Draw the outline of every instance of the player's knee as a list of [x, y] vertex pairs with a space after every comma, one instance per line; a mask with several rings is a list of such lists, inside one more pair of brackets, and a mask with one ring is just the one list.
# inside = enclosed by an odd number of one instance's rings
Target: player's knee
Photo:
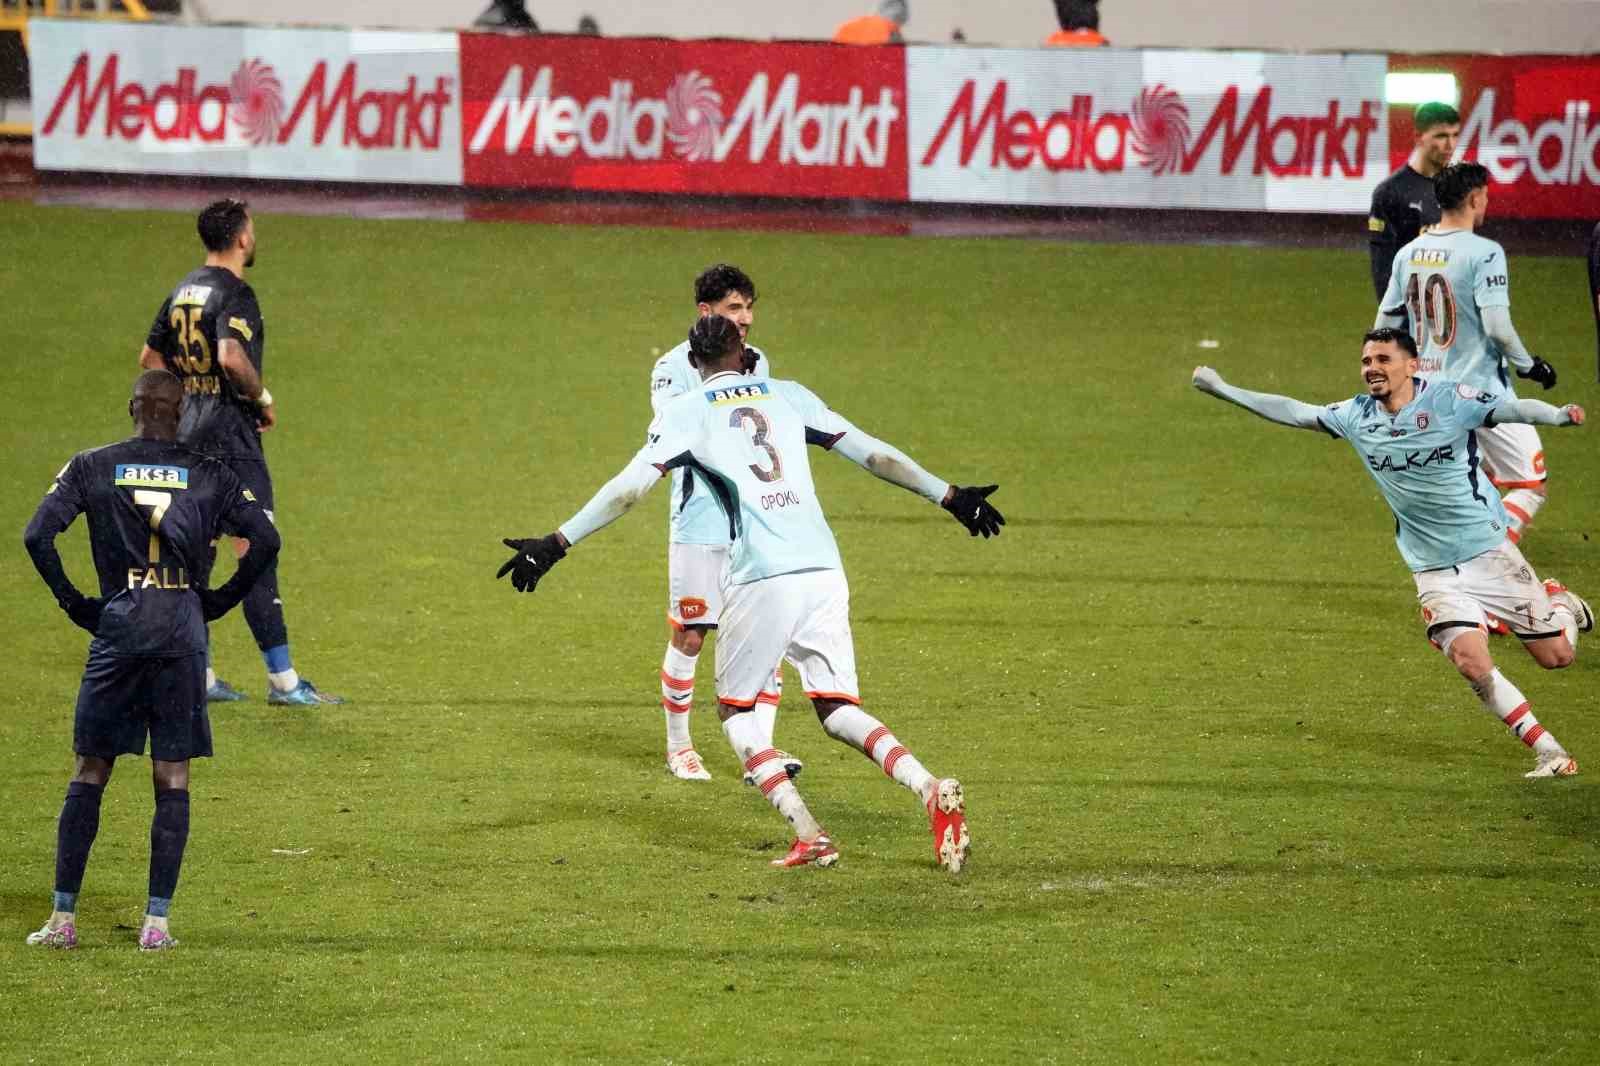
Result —
[[113, 760], [92, 756], [79, 755], [76, 760], [75, 772], [72, 781], [104, 787], [111, 776], [114, 764]]
[[1486, 639], [1480, 631], [1462, 631], [1442, 647], [1444, 654], [1466, 680], [1476, 688], [1481, 680], [1487, 679], [1494, 669], [1493, 661], [1489, 653]]
[[744, 707], [724, 702], [719, 702], [718, 709], [719, 721], [725, 722], [739, 714], [748, 713], [752, 711], [753, 707]]
[[830, 715], [841, 706], [845, 706], [847, 702], [836, 699], [824, 698], [819, 697], [812, 700], [815, 711], [820, 722], [825, 725]]
[[1564, 635], [1537, 642], [1537, 645], [1529, 645], [1529, 650], [1536, 662], [1545, 669], [1563, 669], [1571, 665], [1575, 658], [1575, 651]]
[[187, 761], [170, 761], [152, 760], [152, 778], [155, 790], [160, 791], [177, 789], [183, 790], [188, 788], [188, 771], [189, 765]]
[[702, 649], [705, 639], [705, 629], [698, 627], [686, 627], [680, 630], [675, 628], [672, 635], [671, 642], [674, 648], [684, 655], [691, 656], [697, 656]]

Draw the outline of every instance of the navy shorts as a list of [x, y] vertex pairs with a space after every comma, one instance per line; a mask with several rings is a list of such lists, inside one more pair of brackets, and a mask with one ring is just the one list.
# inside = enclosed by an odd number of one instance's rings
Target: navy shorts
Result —
[[176, 658], [138, 658], [91, 655], [85, 667], [75, 710], [74, 750], [77, 754], [112, 759], [124, 754], [143, 755], [148, 737], [151, 758], [162, 761], [182, 761], [214, 754], [206, 702], [206, 655], [200, 653]]
[[229, 468], [240, 480], [244, 488], [250, 491], [260, 506], [267, 513], [269, 520], [273, 518], [274, 503], [272, 482], [267, 465], [264, 461], [230, 458], [223, 460]]

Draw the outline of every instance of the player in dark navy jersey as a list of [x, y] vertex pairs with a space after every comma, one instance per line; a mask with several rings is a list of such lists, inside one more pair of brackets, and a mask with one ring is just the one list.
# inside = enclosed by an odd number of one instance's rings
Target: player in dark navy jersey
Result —
[[1399, 249], [1417, 238], [1425, 228], [1438, 224], [1441, 214], [1434, 188], [1434, 179], [1451, 161], [1461, 129], [1461, 119], [1455, 108], [1441, 103], [1427, 103], [1417, 108], [1414, 117], [1416, 144], [1405, 165], [1381, 182], [1373, 192], [1369, 217], [1369, 250], [1372, 282], [1377, 299], [1382, 299], [1389, 283], [1394, 258]]
[[[276, 424], [276, 408], [262, 377], [265, 328], [253, 288], [243, 280], [243, 271], [254, 264], [256, 243], [253, 220], [244, 201], [225, 199], [211, 204], [200, 213], [196, 226], [208, 253], [204, 265], [187, 275], [163, 302], [140, 354], [141, 367], [168, 369], [182, 380], [186, 401], [179, 439], [197, 450], [222, 460], [254, 494], [270, 521], [274, 514], [273, 488], [259, 435]], [[269, 678], [268, 702], [276, 704], [342, 703], [299, 677], [292, 664], [275, 565], [270, 567], [244, 600], [244, 614], [265, 661]], [[207, 668], [208, 698], [214, 702], [245, 698]]]
[[[34, 565], [69, 618], [93, 635], [75, 710], [74, 737], [76, 768], [59, 820], [54, 909], [45, 927], [28, 938], [28, 944], [68, 948], [76, 946], [75, 902], [98, 826], [100, 799], [119, 755], [142, 755], [149, 742], [155, 792], [148, 909], [139, 947], [152, 951], [173, 945], [166, 922], [188, 833], [188, 760], [213, 754], [205, 696], [206, 623], [232, 609], [271, 565], [279, 549], [279, 536], [252, 493], [227, 466], [178, 442], [180, 412], [186, 405], [181, 381], [165, 370], [151, 370], [137, 380], [129, 407], [136, 433], [132, 439], [77, 454], [63, 467], [28, 525], [24, 540]], [[81, 514], [86, 514], [99, 595], [84, 595], [68, 577], [54, 542]], [[199, 580], [215, 539], [225, 527], [249, 539], [235, 574], [220, 589], [207, 589]]]

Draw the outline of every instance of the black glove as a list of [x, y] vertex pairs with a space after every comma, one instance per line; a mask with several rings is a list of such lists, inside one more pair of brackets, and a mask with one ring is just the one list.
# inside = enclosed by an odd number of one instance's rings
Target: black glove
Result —
[[1516, 372], [1518, 377], [1533, 380], [1547, 390], [1553, 388], [1557, 381], [1557, 374], [1555, 368], [1540, 358], [1535, 357], [1532, 366], [1524, 370], [1519, 368]]
[[553, 533], [542, 538], [530, 539], [504, 539], [503, 543], [517, 553], [499, 568], [496, 575], [497, 580], [510, 572], [513, 586], [518, 592], [530, 592], [535, 589], [539, 581], [566, 553], [558, 534]]
[[68, 604], [64, 605], [64, 609], [72, 622], [92, 634], [96, 633], [104, 607], [104, 600], [94, 597], [81, 596]]
[[986, 498], [998, 488], [997, 484], [979, 487], [969, 487], [953, 486], [953, 491], [941, 505], [948, 511], [975, 537], [980, 533], [986, 538], [999, 535], [1001, 526], [1005, 524], [1005, 518]]

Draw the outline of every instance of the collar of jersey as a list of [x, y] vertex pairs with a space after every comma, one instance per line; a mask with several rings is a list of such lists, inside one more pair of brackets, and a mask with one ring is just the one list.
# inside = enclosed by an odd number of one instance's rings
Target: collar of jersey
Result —
[[711, 378], [704, 379], [702, 385], [709, 385], [722, 376], [748, 376], [740, 372], [731, 370], [726, 370], [713, 375]]

